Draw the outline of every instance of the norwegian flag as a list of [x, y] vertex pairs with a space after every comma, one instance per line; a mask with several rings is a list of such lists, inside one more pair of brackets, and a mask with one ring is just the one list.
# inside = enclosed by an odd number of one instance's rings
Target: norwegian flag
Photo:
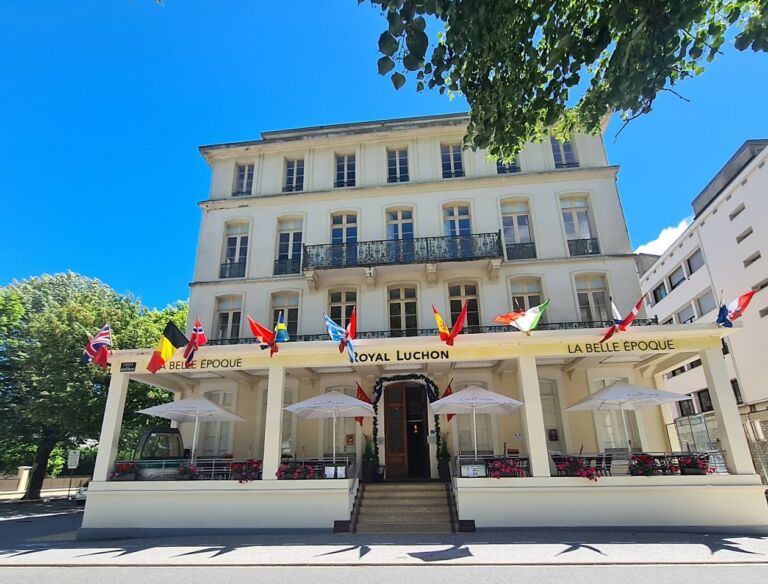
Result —
[[194, 324], [192, 334], [186, 347], [183, 355], [185, 360], [186, 367], [191, 367], [193, 363], [194, 357], [197, 349], [207, 343], [207, 339], [201, 322], [198, 316]]
[[106, 324], [95, 336], [89, 338], [89, 343], [85, 346], [82, 357], [82, 363], [86, 365], [93, 363], [101, 367], [106, 369], [108, 365], [109, 349], [113, 344], [110, 325]]

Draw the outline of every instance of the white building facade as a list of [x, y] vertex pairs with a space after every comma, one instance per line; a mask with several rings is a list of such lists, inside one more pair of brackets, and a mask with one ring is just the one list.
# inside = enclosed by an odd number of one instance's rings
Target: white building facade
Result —
[[[756, 291], [750, 306], [742, 318], [743, 330], [723, 343], [723, 357], [758, 469], [765, 478], [768, 449], [765, 442], [768, 416], [768, 387], [763, 369], [768, 331], [768, 261], [762, 254], [768, 250], [768, 200], [765, 195], [768, 190], [768, 140], [749, 140], [743, 144], [692, 203], [695, 215], [691, 224], [641, 277], [642, 291], [647, 294], [647, 311], [664, 323], [714, 322], [721, 299], [726, 303], [751, 289]], [[680, 403], [672, 413], [677, 419], [675, 423], [681, 442], [695, 444], [715, 440], [717, 435], [707, 383], [698, 359], [692, 359], [665, 374], [664, 385], [667, 389], [692, 396], [690, 401]]]
[[[361, 495], [359, 468], [366, 444], [372, 447], [385, 481], [438, 479], [437, 443], [444, 439], [454, 460], [450, 490], [458, 521], [474, 521], [479, 528], [530, 525], [602, 525], [731, 526], [754, 530], [768, 522], [760, 481], [754, 470], [720, 352], [721, 336], [732, 333], [707, 324], [661, 326], [642, 315], [631, 330], [604, 344], [599, 342], [611, 318], [610, 299], [627, 311], [641, 295], [636, 268], [616, 186], [617, 167], [608, 164], [600, 136], [576, 135], [569, 141], [527, 145], [512, 165], [503, 165], [461, 147], [467, 116], [451, 115], [268, 132], [255, 141], [201, 147], [213, 174], [209, 199], [200, 203], [202, 218], [189, 313], [201, 319], [210, 340], [187, 369], [177, 356], [155, 375], [145, 371], [151, 351], [119, 351], [112, 354], [112, 380], [95, 476], [91, 485], [82, 534], [87, 537], [159, 530], [327, 528], [335, 521], [346, 521], [354, 529]], [[194, 481], [114, 481], [116, 470], [135, 467], [115, 464], [125, 392], [130, 379], [169, 389], [177, 398], [206, 397], [244, 418], [244, 423], [203, 423], [196, 455], [214, 469], [220, 460], [255, 461], [261, 473], [254, 482], [214, 481], [215, 471]], [[652, 476], [628, 476], [628, 456], [611, 469], [610, 457], [618, 451], [661, 453], [672, 451], [664, 410], [657, 407], [635, 412], [562, 412], [615, 380], [654, 387], [663, 374], [698, 355], [711, 384], [715, 414], [722, 431], [717, 450], [705, 455], [723, 472], [697, 477], [655, 469]], [[493, 466], [477, 467], [469, 478], [459, 458], [473, 450], [470, 415], [433, 416], [429, 403], [450, 387], [455, 392], [473, 384], [525, 402], [515, 415], [477, 415], [477, 449], [489, 461], [513, 460], [520, 471], [501, 480], [482, 475]], [[335, 447], [330, 420], [297, 419], [283, 407], [331, 390], [355, 395], [357, 383], [378, 403], [374, 419], [339, 421]], [[357, 312], [357, 360], [352, 364], [327, 337], [322, 314], [345, 326], [354, 306]], [[544, 319], [530, 336], [493, 322], [494, 316], [540, 304], [550, 299]], [[273, 357], [253, 341], [247, 316], [271, 328], [282, 312], [290, 337]], [[556, 463], [569, 453], [592, 453], [607, 475], [596, 482], [565, 475]], [[467, 327], [450, 348], [438, 340], [432, 306], [452, 325], [465, 302], [468, 306]], [[326, 463], [333, 451], [350, 461], [343, 478], [323, 478], [305, 469]], [[193, 428], [180, 425], [185, 446], [191, 442]], [[737, 503], [721, 504], [736, 490], [742, 494]], [[651, 500], [655, 504], [640, 515], [635, 510]], [[723, 509], [703, 519], [700, 509]]]

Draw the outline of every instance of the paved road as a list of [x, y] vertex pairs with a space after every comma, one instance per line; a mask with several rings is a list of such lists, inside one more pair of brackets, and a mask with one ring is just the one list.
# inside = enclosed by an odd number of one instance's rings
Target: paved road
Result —
[[528, 584], [587, 584], [620, 582], [624, 584], [708, 584], [765, 584], [768, 580], [768, 566], [691, 566], [586, 566], [582, 567], [562, 566], [529, 567], [515, 566], [466, 567], [454, 566], [407, 567], [399, 566], [367, 567], [172, 567], [149, 568], [133, 567], [129, 569], [110, 567], [32, 568], [0, 568], [0, 580], [12, 584], [101, 584], [106, 581], [112, 584], [219, 584], [252, 584], [256, 582], [268, 582], [272, 584], [306, 583], [317, 584], [393, 584], [403, 582], [418, 582], [422, 584], [457, 582], [491, 584], [517, 582]]

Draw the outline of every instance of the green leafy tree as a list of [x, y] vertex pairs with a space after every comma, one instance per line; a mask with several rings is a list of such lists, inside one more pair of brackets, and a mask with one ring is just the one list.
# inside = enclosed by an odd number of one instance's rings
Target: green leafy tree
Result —
[[[465, 141], [468, 147], [487, 148], [493, 156], [510, 160], [527, 142], [541, 141], [550, 131], [563, 138], [575, 131], [597, 132], [608, 114], [619, 111], [625, 123], [650, 111], [659, 92], [673, 92], [680, 81], [704, 72], [704, 64], [713, 60], [729, 37], [738, 50], [768, 51], [768, 0], [367, 0], [384, 13], [388, 26], [378, 39], [380, 75], [390, 75], [394, 88], [401, 89], [409, 73], [415, 74], [417, 91], [436, 88], [441, 92], [459, 92], [466, 96], [472, 112]], [[436, 20], [444, 29], [435, 38], [428, 56], [427, 17]]]
[[[148, 311], [131, 297], [119, 294], [100, 281], [69, 273], [42, 276], [14, 283], [0, 291], [0, 417], [4, 422], [0, 427], [0, 447], [11, 446], [18, 448], [25, 445], [34, 447], [33, 470], [26, 498], [38, 498], [52, 452], [57, 448], [75, 447], [98, 438], [109, 380], [109, 373], [97, 367], [81, 365], [82, 350], [88, 340], [85, 331], [97, 332], [106, 322], [111, 323], [115, 345], [120, 348], [146, 347], [154, 344], [161, 333], [163, 319], [172, 318], [183, 326], [186, 319], [186, 303], [180, 303], [163, 311]], [[146, 386], [131, 386], [131, 404], [136, 409], [169, 399], [164, 393], [147, 391]], [[127, 428], [137, 422], [129, 414]]]

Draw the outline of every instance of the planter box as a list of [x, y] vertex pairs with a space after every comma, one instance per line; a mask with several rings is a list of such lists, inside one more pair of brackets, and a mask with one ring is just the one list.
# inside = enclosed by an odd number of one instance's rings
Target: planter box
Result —
[[124, 473], [122, 474], [116, 475], [111, 478], [112, 481], [135, 481], [136, 479], [136, 473]]
[[680, 467], [680, 475], [704, 475], [708, 474], [708, 469]]

